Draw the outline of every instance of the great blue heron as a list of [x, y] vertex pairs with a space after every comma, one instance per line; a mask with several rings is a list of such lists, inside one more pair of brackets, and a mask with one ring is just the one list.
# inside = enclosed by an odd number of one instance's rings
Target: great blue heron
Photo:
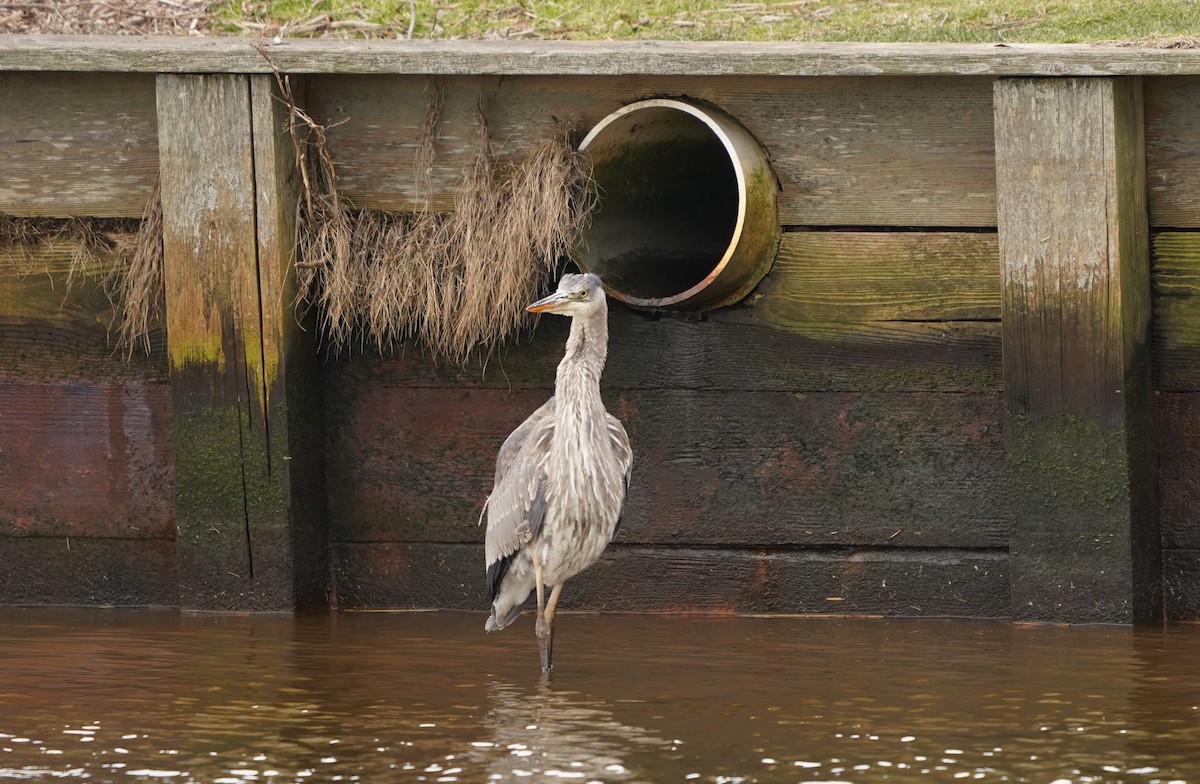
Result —
[[[484, 628], [490, 632], [512, 624], [532, 590], [537, 592], [536, 634], [544, 673], [551, 671], [554, 615], [564, 582], [595, 562], [618, 531], [630, 474], [633, 453], [623, 424], [605, 410], [598, 385], [607, 355], [607, 304], [600, 280], [595, 274], [565, 274], [554, 293], [528, 306], [528, 311], [554, 313], [573, 317], [564, 357], [556, 370], [555, 394], [509, 435], [498, 453], [494, 487], [487, 502], [486, 575], [492, 610]], [[546, 599], [546, 585], [554, 586]]]

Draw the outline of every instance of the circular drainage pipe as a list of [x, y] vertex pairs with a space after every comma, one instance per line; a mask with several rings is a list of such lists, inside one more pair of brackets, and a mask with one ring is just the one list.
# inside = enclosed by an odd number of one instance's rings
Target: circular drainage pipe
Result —
[[589, 132], [579, 147], [590, 159], [600, 204], [572, 255], [581, 268], [599, 275], [612, 295], [634, 306], [705, 310], [732, 304], [747, 296], [769, 270], [778, 249], [780, 232], [777, 209], [778, 183], [763, 149], [744, 127], [720, 110], [672, 99], [655, 99], [629, 104], [605, 118]]

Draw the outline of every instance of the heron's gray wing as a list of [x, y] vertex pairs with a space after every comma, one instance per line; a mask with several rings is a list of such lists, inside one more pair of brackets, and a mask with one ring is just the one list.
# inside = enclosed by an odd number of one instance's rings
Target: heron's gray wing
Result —
[[[623, 480], [619, 489], [619, 498], [614, 499], [615, 505], [623, 511], [632, 470], [632, 448], [626, 431], [621, 421], [611, 414], [606, 412], [608, 433], [615, 460], [620, 467]], [[619, 530], [622, 517], [618, 517], [617, 527], [614, 531], [614, 537]]]
[[538, 423], [548, 419], [552, 419], [554, 408], [555, 399], [552, 395], [546, 402], [526, 418], [507, 438], [500, 448], [497, 458], [494, 485], [498, 486], [522, 447], [528, 438], [529, 434]]
[[487, 527], [485, 539], [485, 560], [489, 597], [494, 598], [512, 559], [520, 548], [534, 539], [540, 531], [546, 510], [546, 477], [544, 465], [554, 427], [552, 399], [536, 411], [506, 441], [498, 457], [497, 480], [487, 503]]

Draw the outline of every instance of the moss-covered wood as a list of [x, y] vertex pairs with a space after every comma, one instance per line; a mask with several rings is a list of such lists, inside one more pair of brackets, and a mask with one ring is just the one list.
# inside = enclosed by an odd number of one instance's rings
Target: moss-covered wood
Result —
[[1166, 231], [1155, 233], [1152, 240], [1155, 387], [1162, 390], [1183, 392], [1200, 391], [1200, 233]]
[[1010, 544], [1013, 616], [1040, 620], [1131, 622], [1161, 615], [1157, 522], [1154, 510], [1154, 464], [1149, 343], [1150, 296], [1141, 83], [1130, 79], [1015, 79], [996, 83], [997, 187], [1000, 250], [1004, 273], [1003, 313], [1006, 446], [1013, 517]]
[[[87, 253], [87, 261], [78, 265], [74, 260], [83, 250], [76, 241], [54, 240], [0, 246], [0, 379], [61, 381], [68, 379], [111, 379], [122, 378], [166, 382], [165, 335], [160, 324], [150, 332], [150, 353], [136, 352], [129, 357], [116, 346], [120, 315], [110, 296], [110, 275], [121, 273], [116, 255], [102, 257]], [[133, 244], [133, 225], [111, 237], [117, 244]]]
[[[181, 607], [197, 609], [284, 610], [314, 603], [324, 595], [322, 533], [318, 514], [294, 513], [299, 500], [320, 511], [319, 475], [314, 475], [315, 447], [311, 440], [293, 440], [313, 415], [315, 391], [295, 390], [284, 375], [294, 369], [302, 385], [304, 349], [292, 344], [299, 331], [284, 320], [292, 315], [293, 192], [285, 156], [291, 149], [266, 79], [226, 76], [159, 76], [158, 93], [168, 337], [176, 469], [175, 505], [178, 524], [178, 570]], [[297, 498], [293, 479], [314, 485]], [[193, 128], [196, 117], [207, 118], [203, 133]], [[289, 465], [294, 452], [298, 464], [295, 478]], [[297, 416], [297, 434], [288, 427]]]
[[784, 234], [769, 280], [757, 290], [756, 317], [785, 324], [800, 322], [857, 322], [1000, 321], [1001, 271], [995, 233], [931, 232], [899, 232], [803, 231]]

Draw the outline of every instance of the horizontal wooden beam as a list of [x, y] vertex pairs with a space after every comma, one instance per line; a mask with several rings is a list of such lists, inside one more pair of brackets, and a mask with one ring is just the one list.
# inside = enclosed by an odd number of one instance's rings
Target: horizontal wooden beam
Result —
[[[835, 551], [803, 550], [696, 549], [629, 546], [612, 544], [598, 563], [565, 585], [561, 607], [568, 610], [657, 613], [798, 613], [905, 616], [1003, 617], [1008, 610], [1008, 564], [1004, 550], [921, 549], [880, 551], [872, 549]], [[477, 544], [336, 544], [334, 561], [341, 609], [408, 608], [485, 609], [483, 567]], [[437, 573], [436, 581], [424, 576]]]
[[[668, 390], [608, 393], [608, 408], [623, 419], [634, 443], [635, 465], [621, 536], [623, 542], [708, 546], [775, 546], [1002, 547], [1007, 543], [1008, 525], [1004, 499], [1002, 404], [999, 394], [796, 394], [792, 392], [702, 392]], [[549, 395], [548, 390], [367, 388], [345, 386], [326, 395], [326, 455], [333, 538], [340, 541], [478, 542], [478, 512], [490, 483], [496, 451], [508, 433]]]
[[[584, 131], [626, 104], [647, 96], [670, 95], [710, 103], [733, 115], [770, 153], [772, 166], [780, 182], [779, 219], [784, 225], [995, 227], [992, 80], [987, 77], [853, 77], [810, 79], [747, 75], [719, 77], [688, 76], [426, 77], [329, 75], [310, 79], [307, 110], [326, 127], [342, 194], [360, 209], [419, 210], [427, 197], [433, 210], [452, 210], [462, 176], [476, 156], [478, 105], [484, 99], [489, 133], [502, 160], [520, 160], [534, 141], [549, 137], [561, 119], [573, 119]], [[428, 181], [418, 190], [417, 163], [431, 89], [438, 86], [441, 102]]]
[[[1200, 51], [1088, 45], [795, 42], [706, 42], [428, 41], [292, 39], [270, 47], [271, 57], [283, 71], [310, 73], [570, 75], [687, 74], [703, 76], [758, 74], [807, 76], [872, 75], [986, 75], [1071, 76], [1200, 74]], [[179, 73], [266, 73], [270, 68], [255, 48], [258, 39], [19, 35], [0, 36], [0, 70], [67, 71], [122, 71]]]

